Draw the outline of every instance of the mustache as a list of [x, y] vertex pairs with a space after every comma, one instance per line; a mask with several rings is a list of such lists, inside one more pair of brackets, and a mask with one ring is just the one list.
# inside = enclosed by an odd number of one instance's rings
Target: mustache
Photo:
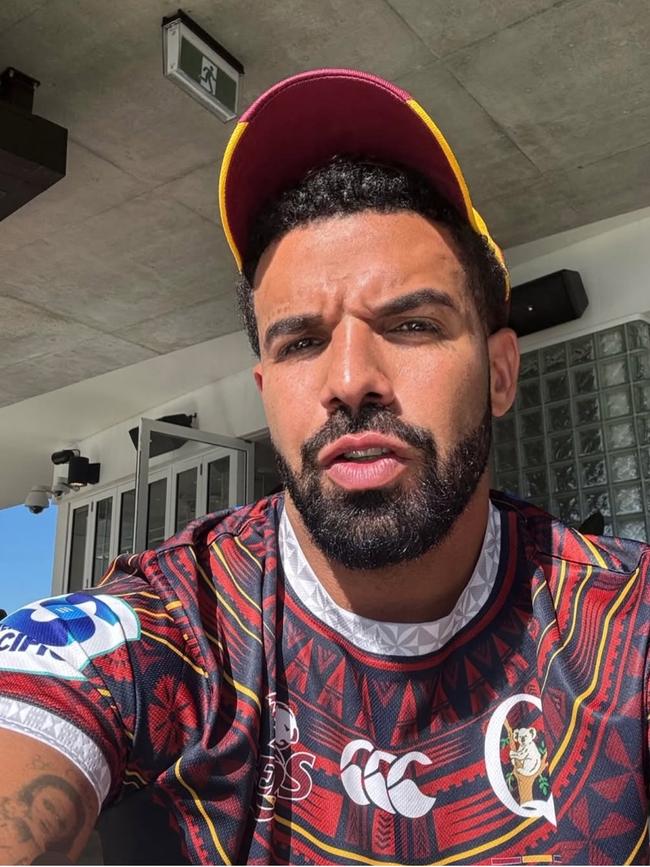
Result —
[[374, 432], [395, 437], [415, 448], [435, 457], [437, 453], [435, 441], [429, 431], [416, 425], [407, 424], [386, 408], [375, 404], [369, 404], [362, 407], [357, 413], [353, 414], [344, 405], [334, 412], [320, 429], [301, 446], [301, 454], [304, 467], [317, 468], [317, 456], [321, 449], [344, 436], [368, 432]]

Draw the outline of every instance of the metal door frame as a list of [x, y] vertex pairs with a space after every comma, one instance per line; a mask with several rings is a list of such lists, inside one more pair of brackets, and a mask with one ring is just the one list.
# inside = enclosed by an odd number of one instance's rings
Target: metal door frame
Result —
[[200, 443], [242, 452], [245, 464], [245, 502], [252, 502], [254, 498], [254, 469], [253, 464], [254, 444], [244, 440], [211, 433], [142, 417], [140, 420], [138, 446], [136, 460], [135, 499], [134, 552], [140, 552], [146, 549], [146, 537], [151, 433], [160, 433]]

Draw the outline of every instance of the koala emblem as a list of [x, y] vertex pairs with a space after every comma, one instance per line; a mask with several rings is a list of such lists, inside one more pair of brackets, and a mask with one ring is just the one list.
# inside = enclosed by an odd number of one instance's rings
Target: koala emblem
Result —
[[[500, 703], [491, 715], [485, 735], [485, 767], [489, 782], [496, 796], [503, 806], [516, 815], [527, 818], [542, 817], [556, 828], [557, 820], [551, 787], [549, 755], [543, 723], [543, 711], [541, 697], [526, 693], [519, 693], [509, 697]], [[516, 708], [526, 706], [525, 714], [519, 712], [517, 716], [518, 728], [513, 728], [507, 717]], [[521, 723], [538, 722], [529, 709], [534, 708], [541, 717], [540, 724], [535, 727]]]
[[535, 776], [539, 772], [542, 762], [542, 756], [535, 742], [537, 735], [537, 730], [533, 727], [528, 728], [513, 729], [512, 736], [517, 749], [510, 749], [510, 757], [513, 762], [514, 768], [522, 774], [526, 776]]
[[294, 744], [299, 740], [299, 732], [297, 722], [294, 714], [290, 707], [282, 702], [274, 702], [275, 714], [275, 736], [271, 743], [282, 749]]

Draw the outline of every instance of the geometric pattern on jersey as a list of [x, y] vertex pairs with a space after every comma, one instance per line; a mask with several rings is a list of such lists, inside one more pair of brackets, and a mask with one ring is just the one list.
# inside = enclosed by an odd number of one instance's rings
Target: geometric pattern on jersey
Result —
[[451, 612], [436, 621], [417, 623], [395, 623], [378, 621], [360, 616], [339, 606], [326, 591], [309, 564], [301, 548], [286, 511], [282, 513], [279, 529], [279, 552], [284, 574], [294, 593], [311, 613], [357, 647], [379, 655], [400, 656], [415, 656], [431, 653], [443, 647], [476, 616], [485, 604], [493, 588], [498, 568], [501, 548], [501, 526], [499, 511], [490, 503], [486, 531], [477, 563], [470, 579]]
[[[139, 619], [141, 635], [89, 660], [76, 681], [31, 664], [0, 672], [0, 695], [55, 713], [90, 738], [102, 752], [112, 776], [104, 818], [124, 816], [104, 837], [105, 863], [501, 864], [648, 863], [648, 656], [650, 637], [650, 547], [630, 540], [588, 539], [534, 507], [497, 493], [491, 496], [501, 516], [501, 556], [492, 591], [481, 610], [439, 650], [416, 656], [378, 655], [356, 646], [308, 611], [284, 577], [278, 553], [278, 533], [284, 498], [275, 496], [239, 510], [200, 518], [156, 550], [118, 558], [98, 591], [128, 604]], [[40, 646], [3, 637], [0, 623], [0, 654], [41, 654]]]

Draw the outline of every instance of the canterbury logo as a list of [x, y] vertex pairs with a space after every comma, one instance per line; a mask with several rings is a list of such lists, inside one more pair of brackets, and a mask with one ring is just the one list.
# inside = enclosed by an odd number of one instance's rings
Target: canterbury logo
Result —
[[[402, 815], [408, 818], [420, 818], [432, 809], [436, 799], [422, 793], [412, 779], [403, 779], [407, 769], [413, 762], [426, 766], [433, 764], [431, 760], [421, 752], [413, 751], [399, 758], [392, 754], [377, 749], [368, 741], [360, 739], [349, 742], [343, 750], [340, 763], [341, 779], [346, 792], [355, 803], [362, 806], [372, 804], [389, 813]], [[380, 768], [380, 762], [390, 766], [385, 776]]]

